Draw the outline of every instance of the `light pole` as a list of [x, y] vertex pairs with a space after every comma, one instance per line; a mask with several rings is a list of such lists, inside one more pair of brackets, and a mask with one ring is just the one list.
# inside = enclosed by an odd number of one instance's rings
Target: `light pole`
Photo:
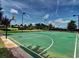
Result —
[[6, 40], [7, 38], [7, 18], [5, 16], [5, 21], [6, 33]]
[[78, 30], [79, 28], [79, 15], [73, 15], [74, 17], [77, 16], [78, 20]]
[[24, 15], [27, 13], [24, 12], [22, 12], [22, 33], [23, 31], [23, 23]]

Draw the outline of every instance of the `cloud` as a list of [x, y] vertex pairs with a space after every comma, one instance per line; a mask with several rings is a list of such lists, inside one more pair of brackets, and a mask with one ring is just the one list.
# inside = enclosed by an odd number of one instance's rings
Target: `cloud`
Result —
[[48, 24], [51, 24], [56, 27], [56, 24], [52, 21], [48, 21]]
[[67, 27], [67, 24], [72, 20], [64, 20], [63, 18], [59, 18], [59, 19], [54, 20], [54, 24], [55, 22], [56, 27], [65, 28]]
[[10, 12], [14, 14], [18, 14], [18, 10], [14, 9], [11, 9]]
[[53, 22], [58, 23], [62, 24], [60, 23], [67, 23], [71, 21], [69, 20], [65, 20], [62, 18], [58, 18], [60, 19], [57, 19]]
[[59, 18], [53, 21], [48, 21], [48, 24], [51, 24], [56, 27], [64, 28], [65, 27], [66, 28], [68, 23], [72, 20], [64, 20], [63, 18]]
[[76, 0], [73, 0], [73, 2], [76, 2]]
[[15, 1], [11, 2], [15, 4], [12, 4], [12, 7], [16, 8], [20, 10], [24, 9], [22, 8], [27, 8], [28, 6], [23, 3], [22, 3], [18, 1], [19, 2]]
[[32, 23], [32, 24], [34, 27], [36, 23]]
[[48, 19], [50, 15], [48, 14], [47, 14], [42, 18], [44, 19]]
[[28, 7], [26, 6], [25, 5], [25, 4], [17, 0], [18, 1], [14, 0], [2, 0], [2, 6], [6, 8], [6, 7], [11, 8], [19, 9], [22, 10], [22, 9]]

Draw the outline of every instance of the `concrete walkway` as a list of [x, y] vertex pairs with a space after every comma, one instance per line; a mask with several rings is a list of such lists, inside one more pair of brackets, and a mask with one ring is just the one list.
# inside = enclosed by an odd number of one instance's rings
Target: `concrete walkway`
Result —
[[4, 43], [6, 49], [7, 48], [10, 52], [11, 50], [11, 54], [12, 53], [14, 57], [19, 58], [34, 58], [32, 56], [27, 53], [21, 48], [9, 39], [6, 39], [5, 36], [2, 36], [0, 37]]

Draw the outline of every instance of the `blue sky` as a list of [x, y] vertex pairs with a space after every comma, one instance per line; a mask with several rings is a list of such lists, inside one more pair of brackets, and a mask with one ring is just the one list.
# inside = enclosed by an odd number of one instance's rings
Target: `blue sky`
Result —
[[[2, 6], [4, 9], [4, 15], [7, 15], [7, 17], [12, 18], [10, 17], [14, 14], [16, 16], [16, 20], [11, 22], [13, 24], [21, 24], [22, 15], [21, 17], [22, 13], [22, 11], [26, 12], [26, 15], [24, 15], [24, 24], [28, 24], [33, 23], [33, 24], [38, 23], [44, 23], [48, 24], [51, 23], [57, 27], [66, 28], [67, 24], [70, 20], [75, 20], [77, 24], [77, 17], [73, 17], [74, 14], [79, 15], [79, 0], [2, 0]], [[46, 21], [43, 20], [47, 19], [46, 20]]]

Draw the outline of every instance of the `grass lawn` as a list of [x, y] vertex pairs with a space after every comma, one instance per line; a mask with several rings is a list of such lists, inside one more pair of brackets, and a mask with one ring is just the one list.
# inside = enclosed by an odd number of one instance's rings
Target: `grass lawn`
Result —
[[[54, 57], [59, 58], [60, 57], [69, 58], [73, 58], [74, 56], [74, 49], [75, 45], [76, 33], [64, 32], [57, 32], [53, 31], [55, 32], [51, 31], [53, 32], [48, 31], [46, 32], [25, 32], [21, 33], [23, 32], [19, 33], [9, 33], [9, 36], [13, 38], [20, 43], [25, 47], [29, 46], [27, 45], [32, 45], [33, 47], [36, 46], [41, 46], [41, 48], [45, 48], [45, 49], [49, 48], [48, 51], [47, 49], [47, 54], [49, 54], [49, 57]], [[51, 45], [50, 49], [49, 47]], [[53, 40], [53, 45], [52, 43]]]

